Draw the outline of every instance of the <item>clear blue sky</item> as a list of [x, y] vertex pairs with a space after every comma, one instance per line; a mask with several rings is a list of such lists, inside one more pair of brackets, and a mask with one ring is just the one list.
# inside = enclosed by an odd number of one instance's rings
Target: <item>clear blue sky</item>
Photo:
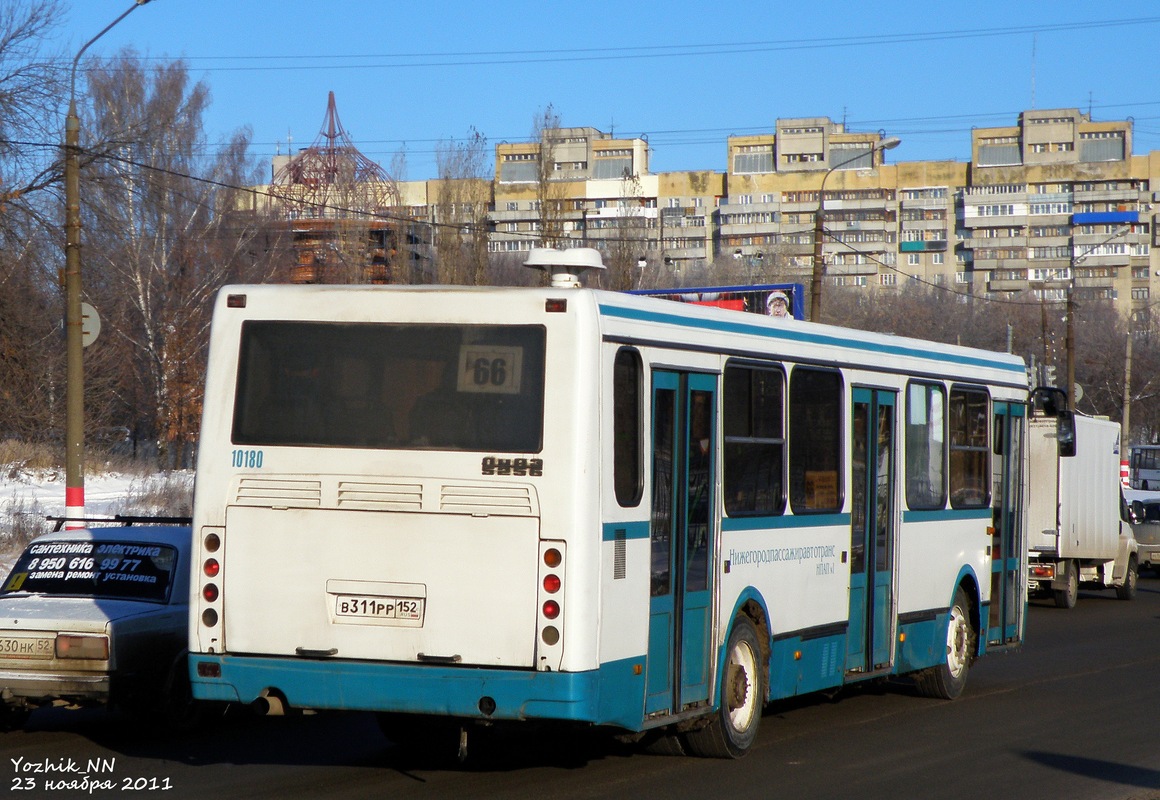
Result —
[[[882, 130], [903, 140], [888, 160], [970, 159], [970, 128], [1014, 124], [1021, 109], [1078, 107], [1097, 120], [1135, 119], [1134, 153], [1160, 149], [1160, 89], [1156, 88], [1156, 42], [1160, 32], [1160, 6], [1153, 2], [1094, 3], [1089, 0], [976, 0], [972, 2], [692, 2], [461, 2], [413, 3], [381, 0], [155, 0], [135, 10], [88, 51], [107, 56], [128, 45], [151, 58], [186, 58], [194, 77], [208, 83], [214, 97], [206, 128], [212, 142], [245, 125], [253, 130], [254, 152], [263, 159], [313, 142], [322, 126], [328, 91], [335, 91], [341, 122], [363, 152], [386, 168], [400, 147], [408, 153], [406, 179], [435, 178], [435, 142], [466, 136], [472, 126], [494, 143], [528, 139], [536, 112], [552, 103], [565, 126], [591, 126], [623, 136], [646, 135], [653, 147], [652, 170], [725, 169], [726, 136], [772, 131], [778, 117], [828, 116], [856, 131]], [[132, 4], [132, 0], [63, 0], [68, 16], [59, 29], [60, 47], [71, 54]]]

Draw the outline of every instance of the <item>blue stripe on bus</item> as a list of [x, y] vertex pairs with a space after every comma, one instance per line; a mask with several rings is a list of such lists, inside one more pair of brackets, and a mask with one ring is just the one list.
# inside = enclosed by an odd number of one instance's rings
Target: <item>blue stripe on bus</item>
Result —
[[909, 510], [903, 512], [903, 523], [909, 523], [934, 522], [976, 520], [992, 520], [992, 509], [988, 507], [975, 509], [949, 509], [927, 510]]
[[851, 517], [849, 513], [813, 514], [772, 516], [735, 517], [722, 519], [722, 531], [740, 531], [788, 528], [847, 526], [851, 523]]
[[874, 353], [913, 357], [942, 362], [997, 369], [1023, 375], [1025, 368], [1021, 361], [1005, 361], [997, 359], [939, 352], [935, 350], [897, 344], [867, 342], [856, 338], [849, 338], [828, 334], [804, 331], [793, 325], [776, 327], [724, 320], [690, 318], [681, 315], [628, 308], [600, 303], [599, 310], [604, 315], [637, 321], [661, 323], [728, 333], [735, 333], [807, 343], [835, 346]]
[[623, 535], [626, 540], [637, 539], [649, 539], [649, 521], [632, 521], [630, 522], [611, 522], [603, 523], [602, 538], [605, 542], [616, 540], [618, 532], [623, 531]]
[[[601, 664], [599, 669], [580, 672], [545, 672], [529, 670], [459, 667], [381, 662], [197, 654], [189, 658], [193, 694], [200, 700], [250, 703], [268, 688], [280, 691], [291, 707], [396, 712], [484, 719], [519, 720], [533, 718], [615, 725], [630, 730], [640, 730], [643, 723], [646, 655]], [[198, 664], [220, 665], [221, 677], [214, 679], [198, 677]], [[495, 712], [487, 717], [478, 708], [483, 697], [494, 699]]]

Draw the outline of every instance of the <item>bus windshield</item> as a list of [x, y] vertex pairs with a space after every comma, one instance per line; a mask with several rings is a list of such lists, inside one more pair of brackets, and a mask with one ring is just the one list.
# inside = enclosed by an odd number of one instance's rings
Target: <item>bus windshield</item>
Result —
[[545, 329], [537, 325], [458, 325], [249, 321], [243, 324], [232, 433], [234, 444], [386, 449], [390, 448], [464, 451], [539, 452], [542, 445]]

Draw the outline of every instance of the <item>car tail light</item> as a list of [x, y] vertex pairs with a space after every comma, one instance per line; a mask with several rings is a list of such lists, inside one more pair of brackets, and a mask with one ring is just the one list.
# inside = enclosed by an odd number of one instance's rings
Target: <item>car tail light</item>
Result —
[[55, 641], [55, 653], [57, 658], [100, 660], [109, 660], [109, 641], [107, 636], [101, 635], [90, 635], [58, 634]]

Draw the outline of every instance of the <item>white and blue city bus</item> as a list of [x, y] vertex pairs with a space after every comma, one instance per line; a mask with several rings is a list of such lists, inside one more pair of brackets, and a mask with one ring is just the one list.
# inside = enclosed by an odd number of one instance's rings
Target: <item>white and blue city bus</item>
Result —
[[195, 697], [277, 708], [372, 710], [395, 736], [412, 721], [440, 719], [465, 732], [475, 722], [550, 720], [611, 727], [712, 756], [742, 756], [752, 744], [766, 702], [888, 675], [912, 674], [924, 694], [957, 697], [976, 656], [1017, 646], [1023, 638], [1026, 588], [1025, 512], [1027, 379], [1021, 359], [1003, 354], [578, 287], [577, 271], [600, 263], [596, 251], [534, 251], [529, 261], [558, 272], [545, 288], [230, 286], [220, 292], [213, 322], [195, 496], [190, 662]]

